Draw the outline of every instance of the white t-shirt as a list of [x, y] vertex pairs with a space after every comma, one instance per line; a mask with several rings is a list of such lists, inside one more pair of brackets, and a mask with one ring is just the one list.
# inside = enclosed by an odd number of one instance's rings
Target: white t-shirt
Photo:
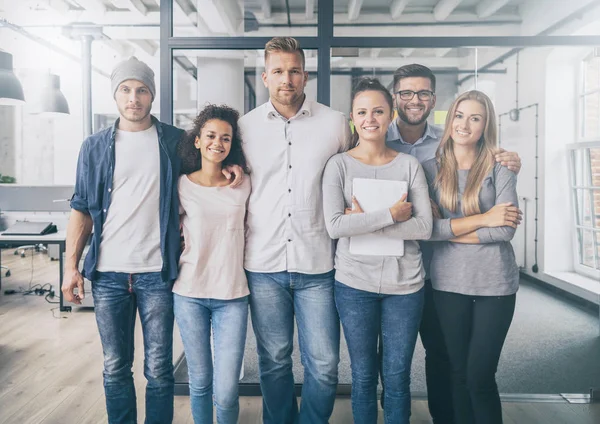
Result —
[[115, 165], [112, 186], [108, 188], [111, 197], [110, 206], [106, 212], [107, 216], [103, 227], [97, 266], [97, 270], [103, 272], [122, 272], [126, 273], [159, 272], [162, 268], [162, 260], [160, 246], [160, 221], [159, 217], [160, 203], [160, 161], [158, 135], [155, 125], [146, 130], [137, 132], [117, 130], [115, 141]]
[[185, 247], [179, 262], [179, 273], [173, 288], [174, 293], [187, 297], [229, 300], [239, 298], [249, 294], [244, 268], [244, 251], [245, 241], [244, 224], [247, 200], [251, 190], [250, 178], [246, 175], [241, 186], [234, 189], [227, 187], [205, 187], [191, 181], [186, 174], [179, 178], [178, 190], [179, 194], [181, 219], [185, 243]]

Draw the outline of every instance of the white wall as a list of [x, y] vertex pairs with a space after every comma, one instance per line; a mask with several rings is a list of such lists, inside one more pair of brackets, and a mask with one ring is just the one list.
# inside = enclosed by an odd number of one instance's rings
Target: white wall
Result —
[[331, 81], [330, 98], [330, 104], [332, 109], [342, 112], [350, 120], [351, 104], [352, 80], [352, 75], [332, 75], [330, 81]]
[[[13, 66], [24, 87], [26, 98], [25, 105], [13, 107], [15, 118], [15, 135], [11, 141], [16, 155], [15, 172], [18, 183], [31, 184], [74, 184], [77, 159], [83, 136], [82, 89], [81, 67], [80, 63], [6, 28], [0, 28], [0, 47], [13, 55]], [[112, 94], [108, 76], [113, 66], [123, 58], [100, 42], [94, 41], [92, 45], [92, 64], [106, 75], [92, 71], [92, 113], [116, 115], [117, 111]], [[32, 114], [27, 98], [37, 95], [28, 88], [27, 80], [49, 72], [60, 76], [61, 89], [68, 103], [70, 111], [70, 115], [46, 114]], [[45, 38], [62, 49], [76, 56], [80, 55], [81, 44], [75, 40], [70, 41], [59, 37], [51, 31]], [[157, 91], [152, 112], [157, 113], [160, 100], [159, 91], [159, 57], [156, 53], [154, 57], [144, 54], [138, 54], [139, 58], [149, 64], [155, 72]]]
[[[555, 48], [547, 55], [546, 68], [546, 134], [545, 153], [543, 158], [547, 172], [544, 179], [546, 188], [544, 202], [545, 218], [544, 225], [545, 243], [544, 272], [552, 272], [573, 271], [574, 246], [573, 241], [573, 218], [568, 164], [569, 154], [565, 147], [568, 144], [576, 142], [579, 125], [578, 105], [580, 64], [585, 54], [590, 50], [586, 48]], [[564, 247], [571, 246], [570, 250]]]
[[[502, 147], [509, 151], [516, 151], [522, 159], [522, 168], [518, 178], [517, 188], [519, 196], [527, 198], [526, 205], [522, 204], [521, 209], [528, 211], [513, 240], [513, 244], [518, 263], [530, 269], [535, 261], [535, 113], [533, 108], [522, 111], [519, 121], [513, 122], [505, 115], [500, 122], [500, 136]], [[536, 103], [540, 104], [538, 128], [539, 142], [539, 174], [541, 178], [544, 174], [544, 165], [543, 161], [545, 137], [544, 117], [545, 109], [545, 66], [547, 51], [543, 49], [528, 49], [519, 53], [519, 108]], [[516, 55], [505, 61], [501, 67], [507, 70], [507, 74], [481, 74], [476, 87], [491, 96], [498, 116], [516, 107]], [[538, 266], [542, 268], [544, 238], [543, 227], [544, 191], [544, 179], [539, 178]], [[474, 88], [474, 80], [467, 80], [461, 87], [460, 92]]]

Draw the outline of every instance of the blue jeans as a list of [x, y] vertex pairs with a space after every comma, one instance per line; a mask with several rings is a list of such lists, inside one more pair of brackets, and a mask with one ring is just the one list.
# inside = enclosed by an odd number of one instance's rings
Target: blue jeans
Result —
[[[190, 395], [192, 414], [195, 424], [213, 424], [213, 389], [218, 424], [237, 424], [239, 414], [239, 379], [244, 352], [248, 315], [248, 297], [226, 300], [187, 297], [174, 294], [174, 304], [175, 316], [181, 335], [188, 367]], [[210, 341], [211, 323], [214, 343], [214, 374], [213, 371], [213, 358]]]
[[[333, 410], [338, 380], [339, 347], [340, 337], [339, 321], [333, 295], [334, 271], [313, 275], [287, 272], [267, 273], [247, 272], [250, 293], [250, 308], [253, 327], [257, 342], [261, 388], [263, 397], [263, 424], [314, 424], [327, 423]], [[299, 413], [294, 388], [294, 380], [292, 372], [292, 360], [294, 325], [294, 314], [297, 322], [299, 344], [304, 372], [301, 407]]]
[[405, 295], [393, 295], [379, 294], [355, 289], [335, 281], [335, 299], [347, 344], [351, 363], [352, 377], [352, 410], [355, 424], [373, 424], [377, 422], [377, 387], [379, 366], [378, 345], [378, 338], [381, 333], [383, 344], [382, 373], [385, 388], [385, 400], [384, 419], [387, 424], [408, 424], [410, 416], [410, 379], [411, 365], [421, 318], [424, 300], [424, 290]]
[[137, 423], [136, 400], [132, 370], [134, 355], [134, 333], [136, 314], [139, 310], [144, 342], [144, 375], [147, 379], [146, 396], [146, 416], [145, 423], [171, 423], [173, 418], [174, 385], [172, 349], [173, 343], [173, 301], [170, 283], [163, 282], [159, 272], [134, 274], [107, 272], [98, 272], [92, 286], [95, 314], [104, 353], [104, 386], [109, 424]]

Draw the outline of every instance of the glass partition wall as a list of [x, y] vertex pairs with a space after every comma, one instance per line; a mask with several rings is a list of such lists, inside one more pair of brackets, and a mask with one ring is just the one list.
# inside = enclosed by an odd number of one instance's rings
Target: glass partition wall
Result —
[[[242, 1], [161, 0], [160, 7], [160, 114], [162, 119], [187, 129], [195, 115], [206, 103], [227, 103], [245, 113], [269, 99], [261, 78], [264, 65], [264, 44], [274, 36], [294, 36], [305, 50], [309, 82], [306, 89], [307, 96], [342, 112], [349, 118], [351, 87], [360, 76], [376, 76], [392, 90], [393, 71], [404, 64], [419, 63], [430, 67], [437, 76], [436, 108], [429, 118], [429, 124], [444, 126], [447, 109], [459, 93], [475, 88], [486, 92], [495, 103], [499, 129], [499, 146], [519, 153], [524, 166], [519, 178], [520, 201], [526, 217], [513, 242], [516, 257], [524, 275], [537, 276], [563, 262], [582, 262], [581, 245], [586, 234], [597, 252], [599, 236], [596, 225], [582, 231], [569, 201], [557, 217], [545, 217], [544, 210], [551, 208], [555, 195], [551, 187], [560, 187], [565, 182], [564, 199], [568, 198], [569, 164], [566, 144], [577, 142], [582, 113], [586, 114], [592, 101], [579, 101], [580, 63], [597, 53], [600, 35], [590, 24], [599, 20], [599, 11], [566, 5], [553, 18], [541, 23], [538, 12], [549, 5], [549, 1], [532, 2], [506, 1], [496, 8], [475, 1], [451, 2], [443, 0], [358, 2], [346, 0], [290, 0], [285, 2], [249, 0]], [[514, 393], [542, 393], [587, 392], [594, 379], [600, 382], [600, 368], [584, 369], [578, 364], [572, 374], [581, 374], [579, 385], [559, 382], [544, 392], [541, 384], [526, 384], [529, 378], [545, 379], [543, 368], [565, 365], [551, 363], [561, 359], [550, 355], [539, 371], [529, 366], [548, 339], [541, 336], [540, 347], [522, 348], [521, 337], [535, 343], [527, 334], [509, 333], [511, 362], [522, 364], [521, 371], [505, 368], [499, 376], [500, 391]], [[260, 394], [255, 339], [249, 324], [241, 391], [243, 395]], [[412, 393], [425, 393], [423, 349], [419, 341], [413, 363]], [[351, 380], [348, 353], [342, 336], [339, 393], [349, 394]], [[187, 371], [183, 355], [177, 362], [177, 393], [187, 393]], [[294, 374], [299, 390], [303, 377], [296, 339], [294, 355]], [[527, 285], [522, 288], [521, 302], [531, 301], [537, 295]], [[525, 323], [531, 316], [526, 303], [516, 309]], [[575, 310], [584, 326], [598, 319]], [[564, 231], [552, 232], [559, 222], [572, 222]], [[576, 253], [559, 257], [566, 242]], [[546, 304], [555, 302], [560, 310], [560, 299], [547, 294]], [[555, 133], [567, 138], [546, 142]], [[558, 171], [544, 177], [544, 170], [549, 167]], [[597, 268], [598, 254], [590, 256]]]

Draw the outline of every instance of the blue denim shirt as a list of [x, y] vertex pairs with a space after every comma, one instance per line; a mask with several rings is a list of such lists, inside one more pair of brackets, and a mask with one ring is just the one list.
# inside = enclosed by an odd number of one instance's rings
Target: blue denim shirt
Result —
[[[92, 217], [94, 230], [89, 251], [86, 256], [82, 273], [87, 279], [94, 280], [103, 227], [111, 201], [111, 195], [115, 163], [115, 136], [119, 119], [113, 126], [90, 136], [83, 142], [79, 153], [74, 194], [71, 200], [71, 207]], [[160, 159], [160, 245], [163, 264], [161, 274], [163, 281], [172, 282], [177, 276], [180, 250], [179, 227], [179, 203], [177, 189], [177, 183], [180, 170], [180, 161], [177, 154], [177, 145], [183, 134], [183, 130], [167, 124], [162, 123], [152, 116], [152, 121], [158, 132]], [[125, 251], [129, 246], [122, 246]]]

